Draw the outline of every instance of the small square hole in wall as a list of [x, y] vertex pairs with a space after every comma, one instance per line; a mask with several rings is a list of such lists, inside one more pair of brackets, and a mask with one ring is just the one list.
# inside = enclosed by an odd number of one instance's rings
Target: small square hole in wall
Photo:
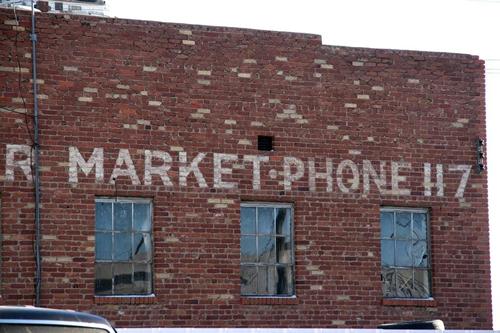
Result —
[[273, 143], [273, 137], [271, 136], [258, 136], [258, 150], [263, 151], [272, 151], [274, 150]]

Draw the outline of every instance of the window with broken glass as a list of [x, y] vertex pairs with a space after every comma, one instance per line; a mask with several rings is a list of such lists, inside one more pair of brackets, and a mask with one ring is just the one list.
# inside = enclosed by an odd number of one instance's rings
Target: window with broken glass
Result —
[[151, 201], [142, 199], [97, 199], [95, 203], [95, 295], [148, 295], [152, 293], [152, 236]]
[[431, 298], [431, 287], [430, 283], [431, 279], [429, 249], [428, 226], [428, 210], [422, 209], [382, 208], [381, 213], [381, 254], [383, 294], [387, 298]]
[[241, 231], [240, 247], [241, 265], [240, 270], [241, 294], [245, 296], [294, 296], [294, 288], [293, 227], [293, 210], [291, 204], [266, 204], [244, 203], [241, 207], [240, 219]]

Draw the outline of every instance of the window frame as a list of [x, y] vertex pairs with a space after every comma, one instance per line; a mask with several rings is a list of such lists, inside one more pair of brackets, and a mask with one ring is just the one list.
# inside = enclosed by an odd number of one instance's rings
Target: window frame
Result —
[[[433, 300], [432, 269], [432, 260], [430, 224], [430, 216], [431, 210], [428, 208], [406, 207], [382, 206], [379, 212], [379, 240], [381, 277], [382, 285], [382, 293], [383, 299], [410, 300]], [[415, 241], [412, 236], [414, 219], [413, 218], [413, 213], [425, 214], [426, 220], [426, 233], [425, 237], [427, 257], [427, 264], [424, 268], [420, 268], [414, 265], [414, 260], [415, 258], [412, 253], [412, 266], [398, 266], [394, 260], [394, 266], [384, 266], [382, 259], [382, 240], [394, 240], [394, 246], [396, 246], [396, 240], [406, 240]], [[409, 297], [400, 296], [396, 295], [392, 296], [385, 296], [384, 294], [383, 273], [382, 272], [384, 268], [395, 269], [411, 269], [413, 281], [415, 280], [415, 270], [427, 271], [428, 281], [428, 296], [424, 297], [417, 297], [413, 296]], [[396, 237], [392, 238], [382, 237], [382, 221], [381, 217], [382, 213], [392, 213], [394, 216], [394, 223], [393, 227], [395, 228], [396, 223], [395, 214], [399, 212], [412, 213], [411, 221], [410, 238], [402, 238], [400, 239]], [[396, 248], [394, 248], [394, 256], [396, 256]], [[397, 291], [397, 285], [396, 287], [396, 293]]]
[[[292, 292], [289, 294], [261, 294], [257, 293], [253, 294], [243, 294], [241, 288], [241, 282], [240, 285], [240, 296], [246, 298], [296, 298], [296, 284], [295, 273], [296, 269], [295, 258], [294, 224], [294, 203], [276, 202], [277, 203], [269, 202], [257, 202], [247, 201], [240, 203], [240, 217], [239, 221], [240, 225], [239, 227], [240, 243], [240, 278], [241, 276], [241, 270], [242, 266], [253, 266], [257, 267], [270, 266], [276, 267], [281, 266], [289, 266], [291, 269], [291, 286]], [[256, 213], [258, 217], [257, 208], [273, 208], [273, 215], [274, 221], [273, 223], [274, 231], [277, 231], [274, 224], [276, 218], [274, 210], [280, 208], [290, 209], [290, 244], [291, 242], [290, 251], [291, 256], [290, 259], [290, 264], [281, 265], [278, 263], [270, 264], [243, 262], [241, 256], [241, 237], [244, 235], [252, 236], [252, 234], [242, 234], [241, 215], [241, 208], [256, 208]], [[255, 234], [256, 242], [258, 242], [258, 233]], [[268, 235], [272, 235], [276, 241], [276, 233]], [[256, 229], [258, 225], [258, 221], [256, 217]]]
[[[141, 233], [149, 233], [151, 241], [151, 248], [150, 259], [149, 261], [129, 260], [125, 261], [121, 260], [97, 260], [96, 253], [96, 240], [94, 240], [94, 295], [97, 297], [147, 297], [154, 296], [154, 248], [153, 225], [153, 200], [149, 198], [125, 197], [95, 197], [94, 204], [94, 235], [96, 236], [98, 231], [96, 223], [96, 216], [97, 214], [96, 203], [113, 203], [111, 212], [112, 220], [112, 229], [109, 231], [112, 235], [117, 232], [114, 229], [114, 204], [119, 203], [128, 203], [132, 204], [132, 225], [133, 223], [133, 204], [149, 204], [150, 222], [150, 231]], [[96, 279], [96, 268], [98, 263], [107, 263], [111, 264], [121, 263], [134, 265], [135, 264], [149, 264], [150, 272], [150, 279], [151, 293], [128, 293], [118, 294], [114, 293], [114, 276], [112, 271], [112, 279], [111, 294], [97, 294], [95, 285]], [[132, 238], [134, 233], [133, 229], [127, 231], [123, 231], [123, 233], [130, 233]], [[112, 242], [114, 242], [114, 237], [112, 236]], [[114, 249], [112, 245], [112, 251]]]

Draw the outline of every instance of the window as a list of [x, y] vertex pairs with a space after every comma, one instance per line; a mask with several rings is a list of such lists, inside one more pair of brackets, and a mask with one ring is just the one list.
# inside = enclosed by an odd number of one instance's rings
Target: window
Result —
[[293, 280], [294, 274], [293, 243], [293, 228], [292, 223], [293, 213], [292, 206], [288, 204], [264, 204], [246, 203], [241, 205], [240, 225], [241, 229], [240, 249], [241, 261], [240, 273], [241, 289], [241, 294], [245, 296], [294, 296], [294, 284]]
[[382, 270], [383, 292], [384, 297], [389, 298], [431, 298], [430, 273], [430, 262], [428, 244], [428, 211], [424, 209], [382, 208], [381, 213], [381, 256]]
[[97, 199], [95, 205], [95, 224], [96, 228], [95, 241], [95, 291], [96, 295], [148, 295], [152, 293], [152, 249], [151, 218], [151, 204], [150, 200], [132, 199]]
[[55, 10], [59, 11], [63, 11], [63, 4], [59, 2], [56, 2], [55, 5]]

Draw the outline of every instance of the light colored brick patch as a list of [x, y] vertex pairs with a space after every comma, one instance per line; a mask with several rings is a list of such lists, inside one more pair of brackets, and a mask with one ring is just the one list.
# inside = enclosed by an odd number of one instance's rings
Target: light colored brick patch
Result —
[[364, 62], [358, 61], [354, 61], [353, 60], [352, 65], [358, 67], [364, 66]]
[[311, 290], [315, 290], [318, 291], [323, 289], [322, 286], [323, 285], [311, 285], [310, 288]]
[[197, 79], [198, 84], [203, 85], [210, 85], [211, 83], [211, 81], [209, 80], [203, 80], [199, 79], [198, 81]]
[[326, 60], [322, 59], [314, 59], [314, 63], [317, 64], [326, 64], [327, 62]]
[[123, 89], [126, 90], [130, 89], [129, 85], [118, 84], [116, 87], [119, 89]]
[[350, 140], [350, 136], [349, 135], [345, 135], [342, 137], [342, 141], [349, 141]]
[[463, 128], [464, 126], [464, 124], [459, 122], [453, 122], [452, 125], [452, 127], [457, 128]]
[[68, 263], [72, 262], [72, 257], [68, 256], [44, 256], [42, 259], [43, 262], [52, 263]]
[[353, 83], [355, 85], [360, 85], [360, 81], [358, 80], [354, 80]]
[[329, 64], [321, 64], [321, 68], [326, 69], [333, 69], [333, 65]]
[[359, 150], [349, 150], [349, 154], [352, 155], [361, 155], [361, 151]]
[[152, 100], [148, 101], [148, 105], [151, 106], [159, 106], [163, 103], [161, 101], [157, 101]]
[[184, 148], [180, 146], [170, 146], [170, 150], [174, 152], [177, 152], [184, 151]]
[[293, 81], [297, 80], [297, 77], [289, 75], [290, 76], [285, 76], [285, 80], [289, 81]]
[[269, 104], [281, 104], [281, 103], [280, 99], [268, 99]]
[[193, 46], [195, 45], [195, 41], [191, 40], [182, 40], [182, 44], [184, 45]]
[[264, 126], [262, 122], [258, 121], [252, 121], [250, 125], [253, 127], [260, 127]]
[[4, 20], [4, 24], [6, 25], [10, 25], [14, 26], [18, 25], [18, 21], [14, 20]]
[[28, 68], [20, 67], [22, 68], [16, 67], [12, 67], [0, 66], [0, 72], [11, 72], [20, 73], [18, 72], [25, 73], [29, 73], [29, 69]]
[[331, 323], [331, 325], [336, 326], [342, 326], [346, 324], [347, 323], [343, 320], [332, 320]]
[[142, 119], [138, 119], [137, 122], [138, 125], [151, 125], [151, 122], [148, 120]]
[[204, 118], [204, 114], [198, 113], [193, 113], [189, 116], [191, 116], [191, 118], [196, 119], [200, 119]]
[[24, 98], [17, 97], [15, 98], [13, 98], [11, 99], [12, 103], [22, 104], [24, 102], [23, 99]]
[[335, 125], [327, 125], [327, 129], [329, 130], [333, 130], [334, 131], [339, 129], [339, 127]]
[[148, 91], [142, 91], [141, 90], [140, 95], [144, 96], [148, 96]]
[[207, 201], [210, 204], [234, 204], [234, 200], [232, 199], [226, 199], [212, 198], [208, 198]]
[[457, 118], [457, 122], [465, 124], [469, 123], [469, 119], [465, 118], [459, 118], [458, 120]]
[[275, 59], [276, 61], [287, 62], [288, 60], [288, 58], [283, 56], [276, 56]]
[[21, 26], [14, 26], [13, 25], [12, 30], [16, 31], [21, 32], [25, 31], [25, 27]]
[[169, 279], [173, 278], [173, 274], [169, 273], [156, 273], [155, 276], [157, 279], [164, 280], [171, 280]]
[[357, 104], [353, 103], [345, 103], [344, 107], [347, 108], [357, 108]]
[[197, 73], [198, 75], [205, 76], [211, 76], [211, 70], [198, 70]]
[[231, 294], [211, 294], [213, 295], [209, 295], [208, 297], [210, 300], [219, 301], [225, 301], [234, 299], [234, 296]]
[[241, 78], [251, 78], [251, 73], [238, 73], [238, 77]]
[[420, 83], [419, 79], [410, 78], [409, 80], [408, 78], [408, 83], [412, 84], [416, 84]]
[[256, 59], [243, 59], [243, 63], [246, 64], [257, 64], [257, 63]]
[[312, 75], [316, 78], [318, 78], [322, 77], [322, 74], [321, 73], [315, 73]]
[[137, 130], [138, 128], [137, 124], [123, 124], [123, 128], [128, 129], [132, 129]]
[[276, 74], [281, 76], [282, 74], [283, 76], [283, 71], [282, 70], [278, 70], [276, 73]]
[[226, 119], [224, 122], [224, 124], [229, 125], [235, 125], [237, 123], [236, 120], [230, 119]]
[[368, 100], [370, 99], [369, 95], [363, 94], [358, 94], [357, 97], [357, 99], [364, 100]]
[[78, 71], [78, 67], [74, 66], [63, 66], [63, 70], [66, 71], [70, 72], [74, 72]]
[[143, 66], [143, 71], [146, 72], [153, 72], [157, 71], [157, 67], [151, 66]]
[[48, 95], [42, 94], [40, 94], [36, 97], [38, 97], [38, 99], [42, 100], [46, 100], [48, 99]]
[[[46, 82], [42, 79], [38, 79], [36, 80], [37, 84], [41, 85], [45, 83]], [[33, 82], [33, 81], [31, 78], [30, 81], [31, 85]]]
[[114, 94], [107, 93], [106, 95], [105, 93], [105, 98], [118, 99], [128, 99], [128, 95], [126, 94], [120, 94], [112, 93]]
[[238, 142], [239, 145], [251, 145], [251, 141], [247, 139], [240, 139]]
[[83, 102], [92, 102], [93, 100], [93, 98], [91, 97], [81, 96], [83, 97], [78, 97], [78, 101]]
[[209, 114], [211, 111], [210, 109], [206, 108], [198, 108], [197, 111], [197, 113], [205, 114]]
[[369, 136], [368, 138], [367, 136], [367, 141], [370, 142], [374, 142], [374, 137]]
[[26, 53], [25, 52], [24, 57], [27, 58], [31, 59], [32, 56], [31, 53]]
[[175, 243], [179, 242], [179, 239], [173, 235], [171, 235], [167, 237], [166, 236], [165, 241], [168, 243]]
[[88, 87], [84, 87], [83, 90], [84, 92], [91, 93], [97, 93], [98, 91], [98, 89], [96, 88]]
[[189, 35], [188, 36], [192, 35], [192, 31], [187, 29], [180, 29], [179, 32], [179, 34], [185, 35]]
[[372, 87], [371, 89], [375, 91], [382, 91], [385, 89], [381, 86], [372, 86]]

